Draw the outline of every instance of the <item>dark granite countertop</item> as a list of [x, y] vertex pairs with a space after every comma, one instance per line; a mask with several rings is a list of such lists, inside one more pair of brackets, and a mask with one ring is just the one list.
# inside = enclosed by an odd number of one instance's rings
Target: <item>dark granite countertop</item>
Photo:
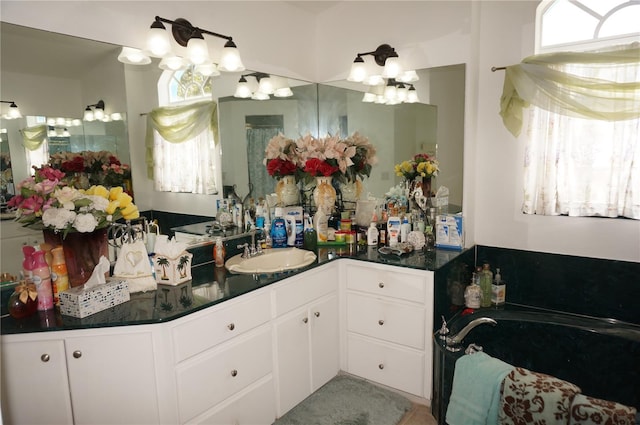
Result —
[[157, 290], [132, 294], [130, 301], [81, 319], [65, 315], [61, 315], [57, 309], [46, 312], [39, 312], [32, 316], [17, 320], [6, 314], [6, 302], [8, 295], [2, 297], [1, 334], [15, 334], [48, 331], [56, 331], [159, 323], [170, 321], [207, 308], [329, 262], [342, 258], [349, 258], [361, 261], [425, 270], [434, 271], [461, 254], [462, 251], [446, 250], [439, 249], [431, 252], [417, 251], [399, 258], [395, 256], [382, 256], [375, 247], [346, 246], [320, 247], [317, 252], [318, 256], [316, 263], [302, 269], [274, 274], [249, 275], [233, 274], [222, 268], [216, 268], [211, 262], [192, 267], [192, 280], [173, 286], [159, 284]]

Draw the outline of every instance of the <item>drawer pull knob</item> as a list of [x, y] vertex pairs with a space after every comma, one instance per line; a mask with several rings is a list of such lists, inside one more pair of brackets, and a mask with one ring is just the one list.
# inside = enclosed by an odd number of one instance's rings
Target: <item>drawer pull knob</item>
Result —
[[384, 320], [379, 320], [378, 323], [380, 326], [384, 325]]
[[230, 323], [228, 326], [228, 329], [232, 331], [235, 329], [235, 325], [234, 323]]
[[308, 317], [304, 317], [302, 321], [304, 322], [302, 323], [306, 323], [304, 324], [308, 323]]
[[380, 370], [384, 369], [384, 364], [380, 364], [378, 365], [379, 369], [382, 369]]
[[50, 355], [48, 354], [42, 354], [41, 357], [41, 361], [46, 363], [47, 362], [50, 360]]
[[232, 377], [236, 377], [238, 373], [237, 370], [236, 371], [235, 369], [231, 371], [231, 375]]
[[315, 317], [320, 317], [320, 312], [316, 312], [314, 313]]
[[83, 353], [79, 350], [77, 350], [73, 352], [73, 357], [77, 359], [80, 358], [81, 358], [82, 354]]
[[378, 284], [379, 288], [384, 288], [384, 286], [385, 286], [383, 282], [381, 282]]

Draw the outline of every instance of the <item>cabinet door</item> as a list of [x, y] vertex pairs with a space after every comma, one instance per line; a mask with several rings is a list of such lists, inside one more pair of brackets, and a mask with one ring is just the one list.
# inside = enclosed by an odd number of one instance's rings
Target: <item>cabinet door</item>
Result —
[[64, 344], [62, 340], [18, 342], [3, 342], [2, 347], [2, 413], [4, 424], [69, 424], [73, 423], [65, 357]]
[[331, 379], [336, 376], [339, 370], [339, 330], [338, 301], [337, 296], [332, 296], [327, 299], [320, 301], [309, 308], [309, 314], [311, 326], [311, 358], [312, 380], [312, 391], [315, 391]]
[[279, 417], [289, 410], [309, 395], [311, 391], [310, 353], [309, 338], [309, 321], [308, 312], [306, 308], [286, 316], [275, 323], [275, 327], [277, 351], [277, 370], [279, 393], [279, 406], [278, 411]]
[[141, 424], [158, 423], [159, 419], [152, 335], [147, 332], [110, 335], [65, 338], [68, 370], [75, 422], [79, 424], [102, 423]]

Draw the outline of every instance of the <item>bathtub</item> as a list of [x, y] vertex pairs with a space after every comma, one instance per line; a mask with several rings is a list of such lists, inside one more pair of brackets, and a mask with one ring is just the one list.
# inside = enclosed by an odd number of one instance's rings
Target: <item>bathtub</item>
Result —
[[640, 409], [640, 326], [610, 319], [603, 319], [534, 309], [509, 305], [504, 309], [481, 309], [469, 315], [457, 315], [447, 324], [453, 336], [472, 320], [481, 317], [493, 318], [497, 323], [496, 327], [483, 324], [471, 330], [463, 340], [461, 352], [452, 352], [447, 349], [438, 331], [434, 335], [434, 380], [432, 412], [440, 424], [445, 424], [444, 419], [451, 391], [455, 361], [464, 354], [464, 349], [473, 343], [482, 347], [483, 351], [512, 365], [555, 376], [578, 385], [586, 395], [617, 402]]

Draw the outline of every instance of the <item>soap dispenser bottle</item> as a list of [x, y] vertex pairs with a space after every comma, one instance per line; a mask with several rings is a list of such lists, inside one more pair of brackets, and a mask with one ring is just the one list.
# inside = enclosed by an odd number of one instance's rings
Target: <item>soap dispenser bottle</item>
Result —
[[226, 251], [221, 237], [217, 237], [213, 252], [215, 265], [217, 267], [224, 267]]
[[287, 232], [287, 227], [285, 219], [283, 217], [283, 211], [282, 207], [276, 207], [275, 212], [275, 217], [272, 222], [271, 227], [271, 232], [272, 248], [287, 248], [287, 241], [288, 237]]
[[53, 292], [52, 290], [50, 269], [46, 262], [44, 255], [46, 253], [40, 250], [35, 252], [33, 256], [34, 262], [33, 274], [32, 278], [37, 290], [37, 310], [40, 311], [51, 310], [54, 306]]

